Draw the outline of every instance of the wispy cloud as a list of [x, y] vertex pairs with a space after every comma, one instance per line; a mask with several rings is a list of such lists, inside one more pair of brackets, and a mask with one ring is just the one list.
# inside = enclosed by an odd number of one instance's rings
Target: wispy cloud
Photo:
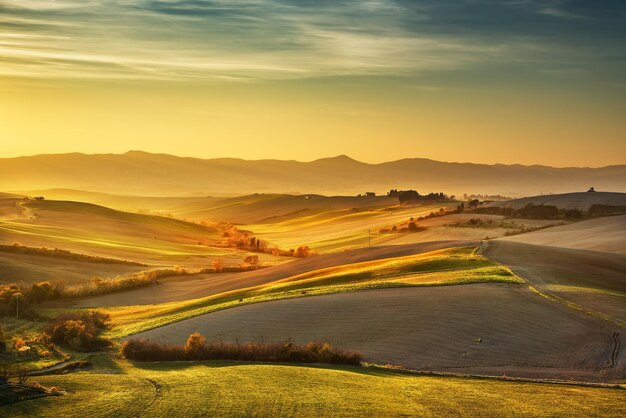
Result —
[[[549, 63], [551, 68], [567, 62], [572, 55], [580, 62], [581, 46], [556, 37], [547, 18], [570, 18], [590, 15], [587, 24], [592, 26], [603, 17], [581, 6], [578, 2], [499, 1], [371, 0], [366, 1], [294, 0], [109, 0], [6, 0], [0, 2], [0, 76], [44, 78], [161, 79], [175, 80], [196, 79], [242, 80], [300, 78], [345, 75], [411, 75], [430, 71], [455, 70], [492, 63], [513, 62]], [[562, 27], [561, 34], [574, 33], [575, 28]], [[593, 48], [582, 51], [593, 59]]]

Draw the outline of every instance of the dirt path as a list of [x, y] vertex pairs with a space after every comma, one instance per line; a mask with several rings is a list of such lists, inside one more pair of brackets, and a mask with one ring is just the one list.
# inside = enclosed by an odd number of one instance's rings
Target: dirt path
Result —
[[614, 344], [614, 348], [612, 352], [609, 367], [613, 368], [617, 366], [618, 362], [618, 358], [620, 347], [620, 334], [616, 332], [614, 332], [612, 336], [612, 337]]

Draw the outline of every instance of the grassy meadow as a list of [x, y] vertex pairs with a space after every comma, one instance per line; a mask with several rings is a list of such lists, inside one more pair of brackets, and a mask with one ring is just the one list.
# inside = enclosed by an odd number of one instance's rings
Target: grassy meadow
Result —
[[117, 416], [121, 417], [142, 416], [330, 416], [489, 416], [493, 414], [511, 416], [623, 416], [626, 412], [623, 389], [590, 387], [468, 378], [412, 375], [377, 368], [302, 366], [274, 364], [250, 364], [231, 362], [189, 362], [141, 364], [95, 357], [93, 370], [65, 375], [38, 377], [38, 381], [47, 386], [59, 386], [67, 390], [67, 395], [33, 400], [3, 407], [3, 412], [9, 416]]

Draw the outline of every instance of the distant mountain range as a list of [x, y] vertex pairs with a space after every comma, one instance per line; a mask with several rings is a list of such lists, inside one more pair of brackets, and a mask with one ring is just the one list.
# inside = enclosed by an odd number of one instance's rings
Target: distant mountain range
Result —
[[626, 164], [599, 168], [558, 168], [542, 166], [505, 165], [499, 164], [494, 165], [442, 162], [419, 158], [405, 159], [377, 164], [359, 162], [344, 155], [307, 162], [276, 160], [246, 160], [230, 158], [202, 159], [134, 151], [121, 154], [96, 154], [90, 155], [78, 153], [42, 155], [0, 159], [0, 190], [9, 191], [54, 188], [68, 188], [110, 193], [149, 196], [175, 196], [199, 194], [210, 195], [236, 195], [252, 193], [308, 193], [352, 195], [371, 191], [381, 193], [393, 188], [417, 190], [421, 193], [436, 191], [459, 195], [464, 193], [499, 194], [515, 197], [541, 194], [583, 191], [592, 186], [597, 190], [626, 192]]

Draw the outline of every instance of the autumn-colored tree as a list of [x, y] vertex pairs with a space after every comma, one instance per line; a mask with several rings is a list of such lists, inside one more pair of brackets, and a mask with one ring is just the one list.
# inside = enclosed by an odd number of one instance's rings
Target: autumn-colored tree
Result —
[[206, 343], [206, 338], [199, 333], [194, 331], [189, 337], [185, 344], [184, 349], [185, 354], [189, 355], [193, 357], [197, 356], [200, 354]]
[[259, 259], [258, 255], [250, 255], [245, 257], [244, 262], [246, 264], [254, 267], [258, 265], [259, 263]]
[[222, 271], [224, 267], [224, 263], [222, 259], [218, 257], [213, 260], [213, 268], [218, 272]]
[[302, 257], [300, 258], [308, 257], [310, 254], [310, 248], [307, 246], [300, 246], [295, 250], [294, 255], [296, 257]]

